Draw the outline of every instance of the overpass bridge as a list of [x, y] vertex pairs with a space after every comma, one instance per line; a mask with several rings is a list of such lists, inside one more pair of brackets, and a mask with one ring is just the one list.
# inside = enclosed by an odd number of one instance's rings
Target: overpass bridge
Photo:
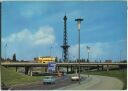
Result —
[[[25, 69], [25, 74], [30, 74], [28, 73], [32, 74], [32, 68], [35, 67], [43, 67], [47, 68], [48, 66], [49, 65], [45, 63], [41, 63], [27, 62], [10, 62], [8, 63], [4, 62], [0, 64], [3, 66], [8, 67], [16, 67], [16, 72], [17, 70], [17, 68], [22, 67], [26, 68]], [[106, 65], [106, 70], [109, 71], [109, 67], [112, 65], [121, 66], [127, 66], [127, 63], [80, 63], [80, 67], [81, 69], [87, 67], [97, 67], [98, 71], [100, 67], [102, 70], [103, 70]], [[79, 63], [56, 63], [56, 70], [59, 70], [60, 67], [66, 67], [67, 69], [67, 73], [69, 69], [70, 68], [72, 72], [75, 68], [78, 69], [79, 65]]]

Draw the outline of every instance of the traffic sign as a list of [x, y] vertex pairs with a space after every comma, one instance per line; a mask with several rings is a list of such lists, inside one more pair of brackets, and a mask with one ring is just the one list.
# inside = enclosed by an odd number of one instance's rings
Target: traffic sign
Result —
[[48, 65], [48, 69], [51, 73], [51, 71], [55, 71], [56, 65], [56, 63], [54, 62], [49, 62]]

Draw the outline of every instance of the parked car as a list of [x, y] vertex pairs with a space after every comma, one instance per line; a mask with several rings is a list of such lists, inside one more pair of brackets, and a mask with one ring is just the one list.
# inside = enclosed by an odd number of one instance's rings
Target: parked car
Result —
[[79, 78], [78, 74], [74, 74], [76, 75], [71, 76], [71, 80], [74, 81], [79, 81], [81, 78], [81, 76], [79, 80]]
[[43, 83], [46, 84], [50, 83], [51, 84], [55, 84], [56, 78], [53, 76], [45, 76], [43, 80]]

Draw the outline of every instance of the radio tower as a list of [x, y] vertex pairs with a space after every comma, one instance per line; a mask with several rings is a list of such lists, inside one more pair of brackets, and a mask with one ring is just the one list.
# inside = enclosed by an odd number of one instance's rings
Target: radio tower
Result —
[[70, 46], [68, 44], [67, 39], [67, 35], [66, 22], [67, 20], [66, 13], [63, 19], [64, 21], [64, 34], [63, 41], [63, 45], [61, 46], [63, 50], [63, 56], [62, 54], [64, 62], [68, 62], [68, 49]]

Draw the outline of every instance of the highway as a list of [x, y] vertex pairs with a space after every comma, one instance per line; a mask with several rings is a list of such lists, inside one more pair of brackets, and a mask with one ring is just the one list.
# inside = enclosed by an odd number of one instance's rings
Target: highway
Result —
[[85, 78], [81, 81], [81, 85], [80, 83], [79, 85], [77, 81], [71, 81], [70, 77], [66, 76], [61, 78], [57, 78], [57, 80], [55, 84], [52, 84], [44, 85], [42, 80], [36, 83], [32, 83], [27, 85], [22, 84], [24, 85], [18, 85], [10, 88], [9, 90], [121, 90], [123, 88], [123, 84], [120, 80], [113, 77], [102, 76], [94, 75], [90, 75], [88, 78], [87, 75], [84, 75], [80, 74]]
[[13, 87], [12, 87], [8, 90], [52, 90], [67, 86], [73, 84], [77, 82], [73, 82], [71, 81], [69, 76], [63, 76], [65, 77], [56, 78], [56, 80], [55, 84], [49, 84], [45, 85], [43, 84], [43, 80], [41, 80], [35, 83], [31, 83], [27, 85], [21, 84], [23, 85], [17, 85]]
[[112, 77], [104, 76], [94, 75], [90, 75], [90, 77], [88, 77], [86, 75], [82, 75], [82, 76], [86, 76], [87, 78], [86, 80], [82, 81], [80, 85], [78, 83], [69, 85], [64, 87], [61, 87], [55, 90], [122, 90], [123, 88], [123, 82], [120, 80], [116, 78]]

